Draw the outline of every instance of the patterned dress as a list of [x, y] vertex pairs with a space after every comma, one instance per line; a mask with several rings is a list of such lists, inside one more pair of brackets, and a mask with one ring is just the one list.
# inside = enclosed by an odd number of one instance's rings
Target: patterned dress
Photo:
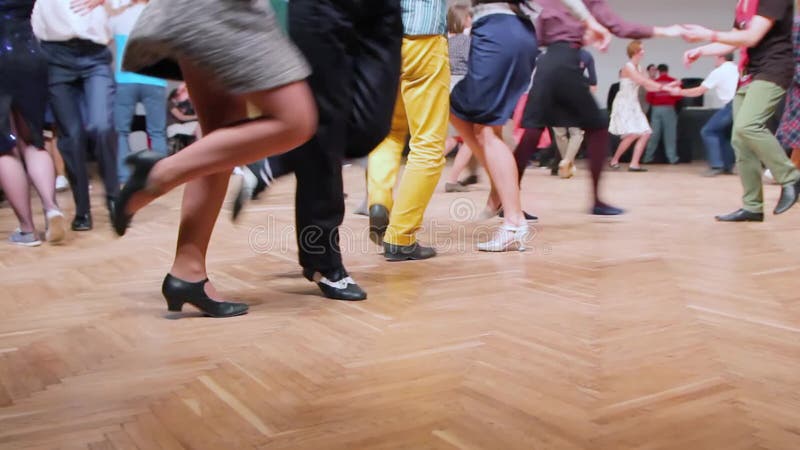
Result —
[[[628, 78], [624, 78], [620, 80], [620, 89], [614, 100], [612, 107], [609, 129], [609, 133], [620, 136], [649, 133], [652, 131], [639, 101], [639, 84]], [[627, 64], [634, 70], [640, 70], [631, 63]]]
[[124, 70], [162, 78], [183, 79], [177, 61], [183, 59], [206, 70], [223, 88], [234, 94], [239, 94], [270, 89], [304, 79], [310, 74], [310, 69], [303, 56], [279, 26], [276, 15], [267, 0], [151, 0], [140, 17], [129, 37], [123, 63]]
[[31, 25], [31, 15], [35, 0], [0, 0], [0, 154], [11, 151], [16, 143], [16, 137], [11, 128], [12, 109], [24, 123], [27, 130], [26, 136], [27, 143], [39, 148], [44, 147], [43, 130], [47, 99], [48, 64], [33, 33]]
[[800, 15], [795, 17], [794, 24], [793, 38], [794, 42], [795, 68], [793, 82], [786, 94], [786, 102], [782, 119], [778, 131], [777, 136], [781, 144], [784, 148], [791, 149], [800, 148]]

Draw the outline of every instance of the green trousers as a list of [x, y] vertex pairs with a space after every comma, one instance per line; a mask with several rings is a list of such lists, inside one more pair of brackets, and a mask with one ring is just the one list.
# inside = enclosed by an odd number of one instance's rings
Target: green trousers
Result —
[[772, 82], [757, 80], [739, 89], [734, 100], [733, 109], [734, 116], [732, 142], [736, 155], [736, 160], [743, 189], [743, 209], [757, 214], [763, 211], [762, 163], [769, 169], [777, 183], [783, 185], [795, 182], [800, 179], [800, 173], [792, 163], [774, 135], [765, 125], [774, 114], [777, 106], [786, 91]]

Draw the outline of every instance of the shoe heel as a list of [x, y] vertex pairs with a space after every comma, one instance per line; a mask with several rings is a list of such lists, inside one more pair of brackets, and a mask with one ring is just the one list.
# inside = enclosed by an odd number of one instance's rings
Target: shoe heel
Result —
[[184, 302], [180, 300], [170, 299], [166, 299], [168, 307], [168, 311], [175, 312], [181, 312]]

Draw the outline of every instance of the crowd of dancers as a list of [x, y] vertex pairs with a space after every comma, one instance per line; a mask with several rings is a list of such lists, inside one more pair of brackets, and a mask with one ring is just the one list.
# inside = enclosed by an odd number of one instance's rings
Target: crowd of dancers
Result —
[[[285, 30], [268, 0], [150, 0], [139, 12], [118, 62], [124, 72], [159, 79], [185, 80], [203, 136], [172, 156], [156, 151], [137, 151], [124, 160], [130, 172], [120, 191], [114, 150], [98, 152], [113, 229], [124, 236], [137, 212], [175, 187], [184, 186], [176, 254], [161, 289], [170, 310], [178, 311], [188, 302], [212, 317], [229, 317], [248, 312], [246, 303], [220, 301], [206, 271], [206, 251], [234, 168], [269, 158], [297, 177], [296, 214], [299, 260], [304, 275], [332, 299], [363, 300], [367, 295], [344, 268], [338, 234], [344, 215], [342, 165], [346, 158], [367, 158], [367, 184], [370, 236], [390, 262], [434, 258], [436, 250], [417, 241], [424, 213], [445, 166], [445, 152], [456, 135], [461, 141], [459, 167], [466, 167], [473, 157], [487, 172], [492, 186], [481, 218], [500, 216], [503, 224], [488, 241], [477, 243], [477, 250], [495, 252], [524, 248], [534, 216], [522, 210], [520, 181], [546, 130], [555, 128], [558, 140], [568, 143], [570, 134], [586, 140], [591, 179], [592, 215], [620, 215], [623, 211], [600, 198], [600, 181], [608, 157], [609, 122], [596, 103], [586, 71], [584, 45], [606, 50], [612, 35], [632, 39], [609, 129], [622, 137], [611, 167], [628, 147], [635, 146], [631, 170], [637, 170], [651, 130], [639, 104], [638, 88], [674, 95], [696, 95], [674, 83], [653, 82], [640, 71], [644, 38], [676, 38], [707, 44], [685, 52], [687, 65], [705, 56], [724, 56], [741, 51], [739, 86], [728, 110], [732, 118], [731, 140], [744, 190], [742, 209], [716, 217], [721, 221], [763, 221], [762, 163], [782, 187], [775, 214], [786, 212], [799, 199], [800, 175], [783, 148], [800, 148], [797, 113], [799, 44], [792, 45], [794, 6], [792, 0], [739, 0], [733, 30], [716, 32], [698, 25], [651, 26], [626, 22], [603, 0], [472, 1], [471, 8], [441, 0], [390, 0], [363, 2], [332, 0], [290, 0]], [[113, 91], [107, 36], [96, 27], [108, 8], [119, 8], [129, 0], [0, 0], [0, 33], [7, 44], [0, 52], [0, 180], [21, 223], [13, 241], [35, 235], [28, 192], [28, 176], [43, 200], [48, 241], [63, 240], [67, 223], [55, 200], [53, 163], [43, 144], [43, 120], [48, 102], [57, 117], [60, 149], [72, 180], [86, 178], [85, 144], [88, 130], [96, 145], [114, 147], [114, 132], [98, 118], [109, 109]], [[789, 98], [780, 143], [765, 125], [788, 88]], [[517, 111], [522, 132], [514, 150], [503, 137], [503, 127], [513, 118], [520, 99], [527, 95], [524, 111]], [[89, 211], [88, 189], [74, 193], [77, 221]], [[566, 151], [560, 170], [571, 174], [577, 150]], [[410, 149], [402, 176], [397, 184], [405, 144]], [[78, 95], [81, 88], [88, 97], [81, 112]], [[102, 89], [87, 89], [86, 80], [102, 84]]]

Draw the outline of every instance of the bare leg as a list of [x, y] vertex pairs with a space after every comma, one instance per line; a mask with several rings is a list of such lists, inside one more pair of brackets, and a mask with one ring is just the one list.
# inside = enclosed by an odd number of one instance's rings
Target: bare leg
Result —
[[641, 136], [631, 134], [623, 137], [619, 144], [615, 153], [610, 162], [611, 165], [619, 164], [619, 160], [621, 157], [628, 149], [633, 142]]
[[456, 139], [448, 136], [445, 141], [445, 146], [444, 155], [446, 156], [450, 154], [456, 148], [458, 143]]
[[473, 154], [470, 148], [467, 144], [463, 144], [459, 149], [446, 181], [449, 183], [458, 183], [458, 177], [469, 164], [472, 159]]
[[31, 210], [29, 182], [23, 164], [19, 157], [18, 151], [15, 147], [12, 152], [0, 155], [0, 184], [19, 222], [20, 231], [27, 233], [35, 231]]
[[490, 195], [487, 201], [487, 208], [491, 208], [496, 211], [500, 205], [500, 199], [496, 192], [494, 178], [488, 168], [486, 160], [486, 154], [484, 150], [484, 135], [479, 136], [475, 133], [478, 126], [465, 121], [452, 114], [451, 115], [451, 122], [458, 132], [464, 141], [464, 144], [470, 148], [473, 154], [480, 164], [486, 168], [490, 179], [490, 183], [492, 187]]
[[55, 176], [56, 176], [54, 163], [49, 153], [29, 145], [26, 145], [22, 151], [22, 156], [25, 162], [25, 166], [28, 174], [42, 202], [44, 209], [48, 211], [53, 210], [58, 210], [59, 208], [56, 202], [55, 193]]
[[[201, 69], [182, 61], [181, 68], [200, 119], [203, 137], [181, 151], [158, 162], [149, 174], [148, 185], [153, 188], [136, 193], [127, 205], [127, 212], [133, 213], [164, 193], [193, 179], [224, 172], [229, 174], [234, 167], [287, 151], [297, 147], [312, 137], [317, 122], [315, 105], [310, 91], [305, 82], [297, 82], [271, 90], [233, 96], [214, 84]], [[243, 122], [248, 116], [248, 107], [258, 110], [259, 118]]]
[[54, 169], [57, 176], [65, 176], [65, 171], [64, 162], [58, 150], [57, 149], [55, 136], [50, 139], [45, 139], [45, 148], [52, 159], [54, 165]]
[[519, 226], [525, 223], [521, 207], [520, 193], [515, 159], [513, 153], [503, 140], [501, 127], [483, 127], [480, 131], [485, 143], [485, 157], [487, 168], [492, 175], [493, 184], [504, 210], [504, 220], [507, 225]]
[[642, 135], [637, 139], [632, 158], [630, 165], [630, 167], [635, 168], [639, 168], [641, 158], [645, 150], [651, 135], [650, 132]]

